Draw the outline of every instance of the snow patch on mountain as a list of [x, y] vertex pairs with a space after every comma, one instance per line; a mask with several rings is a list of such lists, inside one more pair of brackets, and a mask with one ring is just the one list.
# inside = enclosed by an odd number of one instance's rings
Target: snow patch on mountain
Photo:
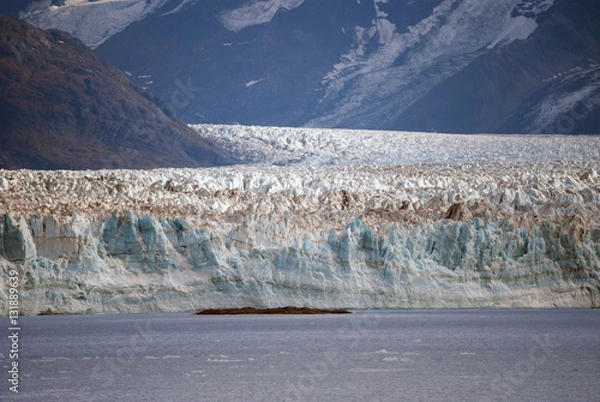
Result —
[[262, 79], [252, 80], [245, 83], [246, 88], [248, 88], [257, 84], [265, 80], [264, 78]]
[[488, 47], [489, 50], [499, 45], [504, 46], [509, 44], [517, 40], [523, 40], [528, 38], [538, 27], [537, 22], [532, 18], [527, 18], [523, 16], [518, 16], [509, 20], [506, 26], [498, 36]]
[[65, 31], [81, 40], [89, 47], [96, 48], [109, 38], [120, 32], [133, 22], [141, 20], [158, 8], [165, 4], [169, 0], [154, 0], [150, 2], [143, 0], [102, 0], [91, 2], [84, 0], [67, 0], [63, 6], [53, 6], [51, 0], [42, 0], [32, 4], [28, 10], [20, 15], [20, 18], [42, 29], [59, 29]]
[[523, 0], [516, 5], [512, 15], [534, 16], [535, 17], [546, 12], [555, 4], [556, 0]]
[[180, 4], [172, 10], [162, 14], [162, 16], [166, 16], [178, 13], [182, 11], [187, 7], [197, 2], [199, 0], [182, 0]]
[[555, 0], [523, 0], [515, 6], [511, 13], [512, 17], [508, 21], [502, 31], [498, 36], [488, 47], [489, 50], [499, 45], [505, 46], [517, 40], [526, 40], [539, 26], [536, 19], [539, 15], [549, 10], [554, 5]]
[[376, 17], [379, 18], [384, 18], [388, 16], [388, 14], [380, 10], [379, 5], [380, 4], [389, 4], [389, 0], [374, 0], [374, 5], [376, 12]]
[[[372, 22], [371, 27], [355, 26], [355, 41], [349, 52], [341, 56], [340, 63], [336, 64], [333, 70], [325, 76], [324, 83], [329, 84], [329, 92], [336, 92], [342, 88], [344, 83], [358, 76], [367, 74], [390, 67], [395, 60], [408, 49], [416, 45], [426, 35], [439, 24], [439, 19], [450, 10], [455, 0], [447, 0], [434, 9], [433, 14], [416, 25], [409, 28], [409, 32], [401, 35], [396, 30], [396, 26], [382, 16], [375, 1], [376, 17]], [[376, 34], [380, 45], [375, 52], [368, 54], [364, 51], [366, 47]]]
[[291, 10], [300, 6], [305, 0], [266, 0], [264, 1], [254, 0], [241, 7], [236, 9], [225, 11], [221, 14], [221, 22], [226, 29], [236, 32], [241, 30], [249, 26], [258, 25], [269, 23], [280, 9]]

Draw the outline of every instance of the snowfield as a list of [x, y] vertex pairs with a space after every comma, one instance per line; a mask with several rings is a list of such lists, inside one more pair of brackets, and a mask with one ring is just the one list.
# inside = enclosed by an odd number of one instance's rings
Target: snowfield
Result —
[[8, 303], [8, 270], [16, 269], [22, 282], [20, 310], [24, 314], [79, 312], [152, 312], [240, 306], [273, 307], [291, 305], [325, 308], [420, 307], [584, 307], [600, 305], [600, 136], [480, 136], [229, 126], [195, 126], [196, 130], [233, 150], [247, 165], [207, 169], [110, 170], [98, 171], [0, 171], [0, 266], [3, 284], [0, 303]]
[[271, 127], [228, 125], [211, 125], [201, 124], [190, 126], [203, 136], [214, 140], [246, 163], [325, 165], [372, 164], [459, 163], [494, 162], [543, 162], [563, 160], [576, 161], [600, 161], [600, 136], [522, 135], [469, 135], [361, 130]]

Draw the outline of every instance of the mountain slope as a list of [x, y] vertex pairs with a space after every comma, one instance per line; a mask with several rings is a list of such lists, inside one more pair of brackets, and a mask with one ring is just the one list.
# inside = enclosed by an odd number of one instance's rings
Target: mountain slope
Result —
[[131, 84], [123, 73], [101, 61], [81, 42], [60, 31], [43, 31], [19, 20], [0, 17], [0, 168], [40, 168], [47, 169], [183, 167], [203, 166], [226, 163], [230, 160], [226, 152], [200, 137], [179, 120], [175, 119], [173, 113], [160, 100]]
[[[260, 24], [252, 18], [264, 21], [265, 16], [248, 11], [236, 13], [237, 19], [224, 17], [229, 9], [225, 2], [209, 0], [193, 4], [184, 12], [165, 15], [156, 14], [130, 26], [121, 33], [109, 39], [95, 50], [99, 56], [131, 74], [132, 81], [144, 86], [175, 108], [186, 122], [221, 122], [249, 124], [302, 125], [317, 99], [317, 90], [323, 77], [337, 61], [340, 51], [351, 44], [340, 28], [340, 21], [353, 21], [355, 10], [344, 5], [345, 1], [336, 0], [326, 3], [312, 1], [303, 3], [300, 7], [290, 10], [283, 8], [276, 13], [271, 21]], [[323, 12], [324, 5], [330, 12]]]
[[600, 127], [600, 17], [597, 2], [589, 0], [574, 2], [560, 2], [550, 13], [528, 40], [516, 42], [482, 55], [461, 71], [439, 85], [389, 123], [386, 128], [402, 127], [410, 130], [423, 127], [443, 130], [447, 132], [480, 132], [595, 133]]

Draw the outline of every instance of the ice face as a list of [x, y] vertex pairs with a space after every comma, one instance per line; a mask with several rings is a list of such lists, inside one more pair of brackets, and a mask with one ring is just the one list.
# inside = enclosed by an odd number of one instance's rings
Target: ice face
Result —
[[[7, 303], [8, 270], [17, 269], [22, 282], [20, 311], [29, 315], [44, 312], [133, 312], [182, 311], [209, 307], [306, 305], [320, 308], [538, 306], [599, 306], [600, 212], [598, 137], [587, 137], [588, 152], [596, 152], [596, 158], [581, 162], [579, 154], [570, 153], [581, 137], [563, 137], [552, 144], [561, 151], [562, 161], [377, 165], [299, 165], [283, 167], [252, 165], [210, 169], [164, 169], [145, 171], [0, 171], [0, 263], [4, 292], [0, 294], [1, 302]], [[548, 136], [528, 139], [543, 152]], [[408, 153], [421, 145], [405, 146]], [[495, 137], [486, 137], [486, 144], [494, 143]], [[477, 149], [471, 142], [464, 149]]]

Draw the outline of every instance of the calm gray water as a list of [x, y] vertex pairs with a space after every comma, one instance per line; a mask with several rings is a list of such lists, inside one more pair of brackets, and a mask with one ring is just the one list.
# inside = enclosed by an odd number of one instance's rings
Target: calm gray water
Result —
[[22, 401], [385, 401], [600, 401], [600, 310], [404, 310], [400, 311], [358, 311], [351, 315], [317, 316], [196, 316], [189, 314], [25, 317], [21, 317], [20, 359], [21, 379], [18, 396], [8, 391], [9, 348], [5, 338], [2, 344], [4, 379], [0, 399]]

